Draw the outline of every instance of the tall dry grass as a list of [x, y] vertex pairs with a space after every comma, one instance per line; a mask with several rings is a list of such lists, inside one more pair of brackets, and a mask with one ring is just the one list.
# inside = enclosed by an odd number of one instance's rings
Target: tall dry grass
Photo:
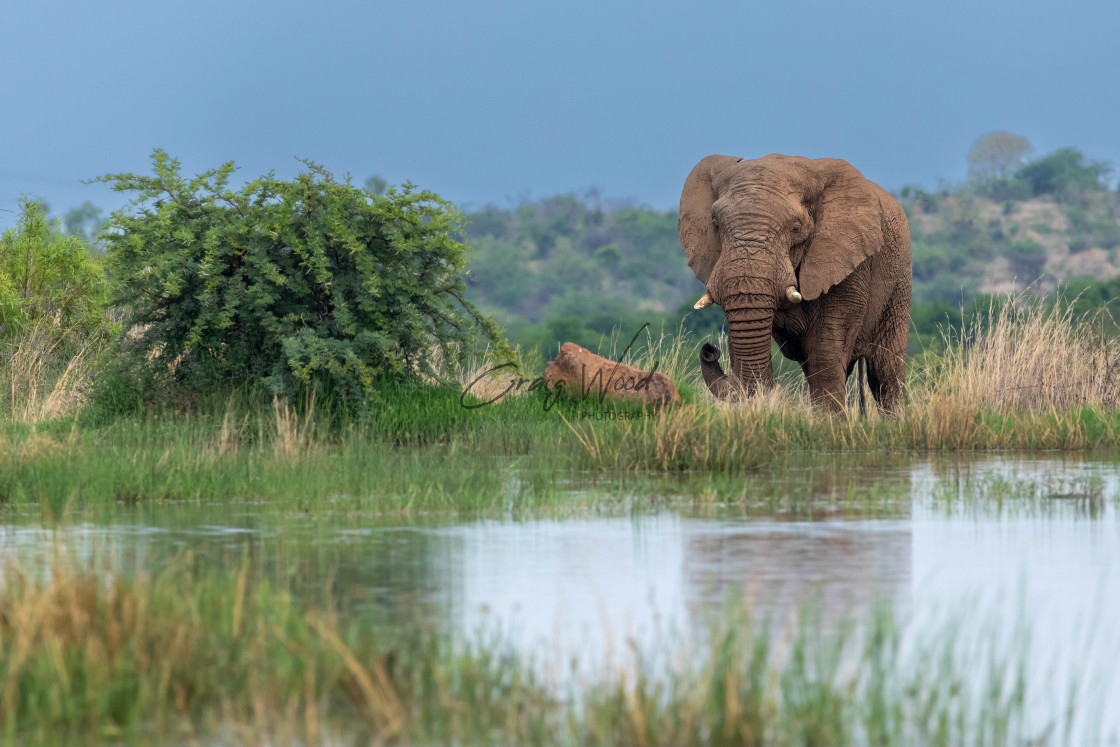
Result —
[[[315, 418], [316, 400], [316, 392], [314, 388], [307, 400], [300, 409], [285, 401], [273, 396], [271, 440], [274, 455], [277, 460], [284, 460], [302, 457], [310, 450], [320, 445], [315, 436], [316, 422]], [[223, 422], [222, 434], [235, 434], [236, 430], [228, 421], [228, 414], [227, 421]], [[263, 418], [260, 423], [262, 431], [265, 424]], [[262, 435], [260, 442], [266, 441]]]
[[[952, 616], [901, 646], [904, 630], [887, 614], [874, 615], [862, 635], [829, 632], [810, 611], [776, 634], [757, 624], [743, 605], [731, 606], [692, 642], [666, 633], [646, 648], [631, 641], [625, 658], [586, 669], [577, 656], [570, 658], [572, 685], [554, 681], [497, 629], [463, 637], [439, 633], [420, 624], [395, 632], [380, 630], [334, 591], [319, 599], [297, 598], [249, 564], [231, 570], [205, 570], [190, 553], [175, 559], [160, 573], [126, 571], [99, 556], [81, 557], [57, 543], [45, 548], [44, 565], [29, 569], [9, 560], [0, 567], [0, 729], [11, 743], [148, 743], [156, 735], [186, 742], [257, 744], [519, 744], [650, 745], [715, 744], [894, 744], [1025, 743], [1031, 736], [1025, 725], [1025, 639], [1002, 632], [998, 640], [985, 640], [986, 666], [977, 670]], [[1079, 698], [1064, 716], [1071, 724], [1099, 705], [1091, 698]]]
[[99, 335], [60, 335], [52, 326], [52, 320], [45, 320], [35, 324], [16, 339], [0, 350], [0, 395], [7, 418], [16, 422], [35, 423], [69, 415], [85, 401], [84, 393], [92, 382], [95, 360], [103, 346], [103, 337]]
[[1103, 314], [1089, 320], [1076, 320], [1068, 303], [1049, 306], [1037, 297], [1024, 294], [1004, 299], [959, 332], [945, 333], [946, 352], [923, 360], [916, 373], [913, 402], [948, 400], [968, 409], [988, 408], [1008, 412], [1046, 413], [1068, 411], [1085, 406], [1114, 409], [1120, 400], [1120, 341], [1114, 334], [1118, 329], [1111, 318]]
[[[669, 377], [673, 382], [693, 387], [702, 383], [696, 363], [698, 344], [682, 325], [672, 335], [663, 328], [657, 331], [648, 327], [638, 332], [635, 339], [634, 332], [617, 330], [608, 338], [604, 339], [595, 352], [600, 356], [613, 360], [622, 360], [638, 369], [647, 371], [655, 369]], [[633, 339], [633, 344], [627, 352], [627, 347]]]
[[[731, 401], [715, 400], [703, 384], [697, 358], [699, 343], [682, 330], [672, 335], [645, 331], [626, 360], [634, 366], [665, 372], [685, 394], [685, 404], [638, 419], [604, 422], [576, 421], [562, 427], [591, 466], [667, 469], [695, 467], [719, 468], [749, 451], [790, 448], [891, 449], [1079, 448], [1118, 442], [1120, 426], [1120, 337], [1110, 319], [1076, 320], [1068, 304], [1053, 306], [1027, 294], [1004, 299], [963, 330], [945, 332], [944, 350], [924, 352], [909, 364], [905, 399], [892, 416], [879, 412], [869, 395], [867, 416], [860, 415], [856, 376], [851, 377], [844, 418], [811, 406], [803, 374], [787, 366], [770, 391]], [[0, 415], [12, 421], [34, 423], [68, 414], [81, 405], [82, 391], [92, 378], [97, 338], [70, 347], [70, 357], [46, 334], [32, 334], [10, 346], [0, 369]], [[299, 411], [280, 401], [261, 418], [258, 442], [269, 443], [276, 459], [287, 459], [317, 448], [323, 434], [314, 432], [314, 404]], [[505, 400], [527, 393], [529, 386], [514, 387], [517, 378], [540, 375], [523, 366], [521, 375], [509, 368], [490, 375], [494, 362], [484, 353], [463, 364], [440, 365], [440, 380], [489, 400], [506, 391]], [[225, 422], [211, 447], [216, 459], [236, 451], [249, 422]], [[618, 358], [631, 338], [617, 334], [597, 349], [600, 355]], [[457, 419], [442, 411], [431, 415], [430, 429], [452, 428]], [[733, 439], [741, 446], [725, 449], [719, 439]], [[522, 407], [511, 418], [535, 417]], [[558, 421], [555, 411], [538, 416]], [[726, 337], [713, 341], [726, 351]]]
[[[1089, 320], [1076, 319], [1069, 304], [1052, 305], [1035, 296], [1023, 294], [1002, 299], [962, 329], [945, 329], [943, 351], [927, 351], [911, 362], [907, 375], [907, 394], [899, 415], [904, 421], [931, 409], [950, 407], [975, 413], [982, 410], [1036, 414], [1068, 412], [1084, 407], [1115, 409], [1120, 400], [1120, 328], [1105, 314]], [[751, 412], [811, 411], [803, 376], [790, 372], [776, 378], [774, 389], [728, 404], [706, 394], [705, 401], [720, 408], [733, 407]], [[698, 390], [705, 390], [697, 367], [688, 368], [687, 361], [671, 361], [673, 369], [687, 372], [675, 380], [684, 381]], [[847, 415], [858, 414], [860, 382], [855, 372], [848, 380]], [[686, 345], [677, 340], [672, 349], [695, 357], [698, 343]], [[864, 387], [865, 400], [874, 417], [879, 415], [869, 391]], [[714, 343], [726, 351], [726, 336], [721, 335]]]
[[425, 382], [434, 386], [450, 384], [462, 392], [468, 391], [480, 400], [490, 401], [521, 396], [528, 392], [528, 384], [517, 385], [519, 380], [532, 377], [523, 358], [516, 360], [512, 366], [497, 364], [491, 356], [489, 348], [469, 356], [462, 362], [445, 358], [437, 347], [432, 352], [432, 364], [437, 376], [420, 375]]
[[[897, 450], [1024, 448], [1085, 448], [1120, 444], [1120, 337], [1110, 317], [1077, 320], [1068, 304], [1052, 305], [1026, 294], [1002, 299], [962, 330], [946, 330], [943, 350], [925, 352], [908, 366], [906, 397], [893, 415], [881, 412], [865, 388], [867, 415], [860, 415], [858, 376], [850, 376], [845, 411], [841, 417], [811, 406], [803, 376], [797, 371], [779, 375], [772, 390], [723, 402], [706, 391], [695, 362], [699, 343], [682, 337], [660, 343], [660, 349], [671, 352], [660, 359], [678, 384], [692, 388], [695, 401], [646, 419], [616, 423], [577, 422], [568, 424], [589, 466], [613, 469], [747, 469], [784, 449]], [[726, 337], [713, 341], [726, 351]]]

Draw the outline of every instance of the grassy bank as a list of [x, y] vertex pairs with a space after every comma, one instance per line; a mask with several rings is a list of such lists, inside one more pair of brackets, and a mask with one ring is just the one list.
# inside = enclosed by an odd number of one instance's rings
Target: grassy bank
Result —
[[[186, 409], [135, 407], [116, 413], [82, 401], [95, 369], [86, 350], [64, 366], [25, 365], [5, 367], [7, 410], [0, 424], [0, 503], [41, 504], [55, 514], [82, 503], [191, 499], [358, 500], [382, 511], [484, 509], [508, 503], [511, 467], [517, 474], [515, 502], [541, 500], [556, 482], [653, 473], [740, 476], [807, 450], [875, 454], [917, 451], [1014, 449], [1114, 449], [1120, 441], [1120, 346], [1097, 327], [1073, 324], [1068, 314], [1036, 305], [1007, 304], [937, 353], [928, 353], [911, 362], [906, 400], [898, 414], [858, 413], [854, 380], [847, 416], [836, 416], [810, 406], [801, 373], [782, 374], [774, 390], [737, 406], [714, 400], [699, 381], [694, 344], [682, 337], [647, 340], [634, 362], [666, 372], [684, 392], [684, 404], [658, 411], [590, 400], [548, 400], [544, 392], [513, 391], [490, 406], [464, 409], [460, 391], [485, 370], [485, 363], [443, 372], [451, 387], [422, 383], [382, 386], [368, 419], [347, 421], [326, 405], [311, 400], [295, 405], [245, 394], [217, 394]], [[471, 390], [488, 399], [508, 388], [509, 380], [485, 378]], [[17, 350], [11, 361], [39, 361], [33, 351]]]
[[[4, 569], [0, 592], [0, 728], [9, 739], [106, 739], [173, 734], [259, 743], [381, 741], [460, 743], [677, 744], [1011, 743], [1026, 738], [1026, 686], [1024, 637], [1000, 635], [984, 643], [986, 665], [978, 670], [950, 620], [914, 637], [885, 615], [869, 621], [863, 636], [826, 631], [806, 616], [782, 637], [765, 633], [742, 608], [729, 609], [696, 645], [669, 637], [650, 650], [632, 650], [616, 664], [571, 678], [546, 677], [496, 632], [462, 640], [434, 631], [379, 632], [329, 598], [302, 602], [243, 568], [238, 572], [196, 573], [188, 555], [156, 575], [125, 576], [98, 564], [92, 569], [59, 553], [47, 581], [10, 565]], [[1064, 718], [1077, 722], [1099, 705], [1078, 699]]]
[[651, 499], [671, 486], [688, 500], [755, 500], [774, 493], [765, 479], [746, 479], [800, 458], [804, 450], [857, 452], [862, 462], [887, 463], [900, 450], [1001, 448], [1080, 448], [1114, 444], [1120, 418], [1088, 407], [1066, 416], [1037, 414], [960, 416], [955, 410], [931, 408], [919, 418], [842, 419], [803, 409], [749, 411], [696, 403], [647, 417], [615, 421], [581, 418], [578, 403], [544, 413], [529, 399], [495, 407], [485, 416], [462, 410], [435, 391], [432, 398], [402, 397], [389, 424], [356, 426], [335, 433], [281, 405], [270, 411], [243, 410], [188, 417], [125, 420], [100, 428], [84, 428], [79, 421], [7, 425], [0, 429], [0, 500], [8, 504], [38, 506], [55, 517], [89, 505], [188, 500], [265, 500], [291, 508], [357, 509], [381, 513], [531, 510], [570, 500], [573, 490], [607, 481], [613, 493], [635, 492], [647, 477], [657, 481]]

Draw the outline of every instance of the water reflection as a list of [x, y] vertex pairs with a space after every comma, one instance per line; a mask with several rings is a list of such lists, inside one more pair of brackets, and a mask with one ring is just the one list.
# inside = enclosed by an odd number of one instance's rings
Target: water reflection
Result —
[[819, 606], [823, 621], [830, 624], [850, 619], [867, 619], [875, 604], [887, 600], [903, 613], [910, 608], [912, 527], [905, 521], [849, 521], [831, 520], [823, 522], [755, 522], [739, 525], [701, 525], [689, 527], [684, 536], [684, 592], [691, 619], [699, 625], [718, 600], [742, 591], [755, 616], [780, 623], [795, 617], [808, 604]]
[[[51, 537], [59, 537], [79, 557], [107, 556], [122, 570], [155, 570], [189, 549], [198, 566], [236, 567], [249, 558], [256, 572], [291, 586], [297, 594], [368, 611], [377, 624], [391, 627], [425, 622], [460, 631], [499, 625], [515, 644], [559, 665], [575, 650], [587, 657], [622, 657], [629, 636], [641, 643], [667, 630], [696, 631], [733, 595], [744, 593], [756, 615], [783, 626], [805, 602], [816, 600], [825, 622], [865, 618], [876, 602], [889, 602], [903, 617], [918, 621], [935, 610], [983, 608], [1008, 618], [1026, 616], [1034, 634], [1032, 661], [1057, 668], [1046, 677], [1058, 690], [1076, 674], [1112, 662], [1120, 651], [1120, 525], [1116, 512], [1120, 475], [1114, 463], [1076, 458], [897, 459], [882, 467], [838, 455], [747, 477], [743, 485], [746, 508], [719, 505], [646, 514], [571, 519], [391, 522], [359, 513], [285, 513], [265, 506], [196, 504], [119, 509], [107, 523], [86, 523], [46, 531], [28, 517], [13, 517], [0, 528], [0, 551], [40, 568], [50, 564]], [[1120, 703], [1118, 684], [1101, 677], [1094, 687]]]

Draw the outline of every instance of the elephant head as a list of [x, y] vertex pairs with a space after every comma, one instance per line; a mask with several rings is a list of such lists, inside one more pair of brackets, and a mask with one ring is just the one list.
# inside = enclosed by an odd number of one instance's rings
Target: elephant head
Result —
[[[696, 308], [715, 302], [722, 306], [727, 320], [732, 373], [748, 392], [772, 386], [771, 339], [775, 313], [801, 303], [812, 303], [841, 281], [883, 245], [882, 214], [875, 187], [847, 162], [839, 159], [810, 159], [773, 154], [752, 160], [720, 155], [707, 156], [695, 166], [685, 182], [680, 203], [679, 236], [690, 267], [707, 289]], [[709, 375], [719, 351], [706, 349], [702, 354], [708, 386], [718, 396], [727, 396], [726, 384]]]

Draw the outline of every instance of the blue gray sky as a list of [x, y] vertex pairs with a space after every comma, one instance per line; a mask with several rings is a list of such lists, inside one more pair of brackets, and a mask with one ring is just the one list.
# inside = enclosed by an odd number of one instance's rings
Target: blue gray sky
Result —
[[20, 194], [42, 196], [58, 213], [88, 200], [111, 210], [125, 198], [79, 180], [110, 172], [147, 171], [152, 148], [163, 147], [194, 173], [234, 159], [247, 180], [274, 168], [281, 177], [297, 173], [299, 156], [361, 181], [378, 173], [394, 184], [409, 180], [469, 208], [597, 187], [603, 196], [675, 208], [684, 177], [699, 158], [715, 152], [752, 157], [770, 152], [846, 158], [886, 188], [964, 179], [968, 147], [981, 134], [1000, 129], [1027, 136], [1040, 154], [1071, 144], [1091, 157], [1120, 164], [1120, 4], [1112, 2], [832, 2], [644, 3], [416, 2], [194, 0], [190, 2], [40, 0], [5, 4], [0, 21], [0, 226], [12, 223]]

